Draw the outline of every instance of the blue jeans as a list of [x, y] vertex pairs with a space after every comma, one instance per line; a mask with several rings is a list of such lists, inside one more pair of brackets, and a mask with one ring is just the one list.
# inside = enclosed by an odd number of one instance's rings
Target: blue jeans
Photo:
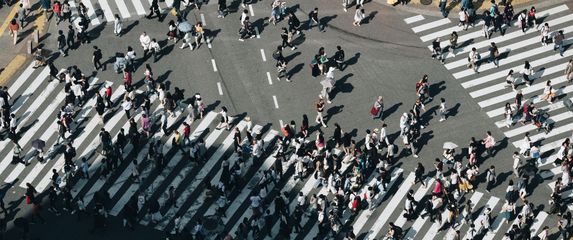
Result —
[[560, 55], [563, 56], [564, 52], [564, 48], [563, 43], [559, 44], [555, 44], [554, 46], [554, 50], [555, 50], [559, 49]]
[[447, 17], [448, 14], [446, 10], [446, 3], [447, 5], [446, 1], [441, 2], [443, 1], [441, 1], [439, 5], [440, 10], [443, 16], [443, 17]]

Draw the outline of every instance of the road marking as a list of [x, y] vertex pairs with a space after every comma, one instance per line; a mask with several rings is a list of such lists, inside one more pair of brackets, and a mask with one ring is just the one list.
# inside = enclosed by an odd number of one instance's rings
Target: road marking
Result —
[[205, 17], [203, 13], [200, 14], [201, 21], [203, 26], [204, 26], [208, 25], [206, 24]]
[[270, 72], [266, 72], [267, 78], [270, 86], [271, 85], [273, 84], [272, 79]]
[[273, 99], [274, 103], [276, 109], [279, 109], [278, 101], [275, 95], [273, 95]]
[[127, 18], [131, 17], [131, 16], [127, 7], [124, 0], [115, 0], [117, 6], [120, 13], [123, 18]]
[[258, 27], [255, 27], [256, 37], [260, 39], [260, 35]]
[[[0, 74], [0, 85], [7, 85], [7, 81], [22, 67], [26, 60], [26, 56], [22, 54], [17, 54], [8, 64]], [[31, 74], [33, 71], [33, 62], [20, 76], [17, 81], [12, 84], [17, 86], [14, 91], [11, 86], [9, 92], [12, 96], [15, 92]], [[21, 77], [25, 76], [25, 78]]]
[[214, 72], [217, 72], [218, 70], [214, 59], [211, 59], [211, 61]]
[[424, 31], [441, 26], [447, 24], [451, 23], [450, 19], [448, 18], [444, 18], [442, 19], [424, 24], [416, 27], [412, 28], [412, 32], [413, 30], [415, 34], [416, 33]]
[[[108, 22], [113, 22], [115, 17], [114, 16], [113, 12], [107, 0], [98, 0], [100, 7], [103, 12], [105, 17]], [[120, 1], [122, 0], [118, 0]]]
[[17, 13], [18, 7], [19, 9], [18, 4], [14, 4], [14, 6], [10, 12], [5, 19], [3, 23], [0, 27], [0, 37], [2, 37], [5, 31], [9, 25], [10, 21], [14, 18]]
[[[87, 13], [91, 21], [90, 21], [93, 26], [101, 24], [100, 20], [97, 18], [97, 14], [95, 13], [95, 9], [90, 0], [82, 0], [82, 3], [86, 6], [88, 13]], [[133, 3], [137, 2], [140, 3], [136, 0], [132, 0], [135, 2]], [[137, 6], [136, 7], [137, 9]]]
[[[483, 213], [488, 209], [486, 208], [491, 208], [493, 212], [493, 210], [495, 206], [499, 200], [499, 198], [493, 197], [491, 197], [484, 207], [483, 208], [483, 209], [479, 216], [473, 223], [475, 227], [476, 232], [479, 233], [481, 230], [483, 226], [481, 223], [484, 219], [484, 215]], [[472, 239], [471, 235], [471, 227], [466, 234], [463, 239]]]
[[282, 119], [280, 121], [279, 119], [279, 124], [280, 124], [279, 128], [282, 128], [284, 125], [284, 123]]
[[220, 82], [217, 82], [218, 91], [220, 95], [223, 95], [223, 92], [222, 87]]
[[211, 49], [212, 48], [211, 41], [213, 41], [209, 38], [206, 38], [205, 40], [207, 43], [208, 48]]
[[261, 55], [263, 62], [266, 62], [266, 58], [265, 54], [264, 49], [260, 49]]
[[544, 211], [540, 211], [542, 212], [539, 212], [535, 220], [536, 220], [532, 226], [531, 228], [531, 232], [532, 236], [535, 236], [543, 223], [548, 216], [548, 214]]
[[249, 7], [249, 11], [251, 16], [255, 16], [254, 13], [253, 8], [251, 4], [249, 4], [248, 7]]
[[411, 17], [404, 19], [404, 21], [408, 24], [409, 24], [420, 21], [425, 19], [423, 15], [418, 15]]
[[137, 0], [131, 0], [133, 4], [136, 9], [136, 11], [138, 14], [139, 15], [145, 15], [146, 13], [145, 9], [142, 4], [141, 1]]

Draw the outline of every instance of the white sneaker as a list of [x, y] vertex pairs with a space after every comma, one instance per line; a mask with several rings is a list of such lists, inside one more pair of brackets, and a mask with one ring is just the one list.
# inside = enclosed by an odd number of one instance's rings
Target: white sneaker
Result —
[[438, 121], [442, 122], [446, 120], [447, 119], [441, 119]]
[[239, 41], [244, 42], [244, 39], [239, 38]]

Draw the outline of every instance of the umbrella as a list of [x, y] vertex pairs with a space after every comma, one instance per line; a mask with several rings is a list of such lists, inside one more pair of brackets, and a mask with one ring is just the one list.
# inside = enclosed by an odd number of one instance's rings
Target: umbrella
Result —
[[443, 145], [443, 149], [453, 149], [458, 148], [458, 145], [452, 142], [445, 142]]
[[178, 24], [178, 30], [182, 32], [188, 32], [192, 31], [192, 25], [187, 21], [185, 21]]
[[323, 86], [323, 87], [328, 88], [332, 88], [333, 86], [333, 79], [331, 78], [326, 78], [320, 82]]
[[40, 139], [37, 139], [32, 142], [32, 147], [39, 150], [44, 148], [45, 146], [45, 141], [44, 141]]

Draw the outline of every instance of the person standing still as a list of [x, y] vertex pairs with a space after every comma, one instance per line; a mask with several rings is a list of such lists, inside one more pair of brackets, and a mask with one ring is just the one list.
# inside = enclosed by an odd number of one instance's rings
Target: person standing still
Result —
[[94, 68], [97, 72], [101, 67], [103, 71], [104, 70], [101, 61], [102, 57], [103, 58], [101, 50], [97, 46], [93, 46], [94, 52], [93, 50], [92, 61], [94, 65]]

